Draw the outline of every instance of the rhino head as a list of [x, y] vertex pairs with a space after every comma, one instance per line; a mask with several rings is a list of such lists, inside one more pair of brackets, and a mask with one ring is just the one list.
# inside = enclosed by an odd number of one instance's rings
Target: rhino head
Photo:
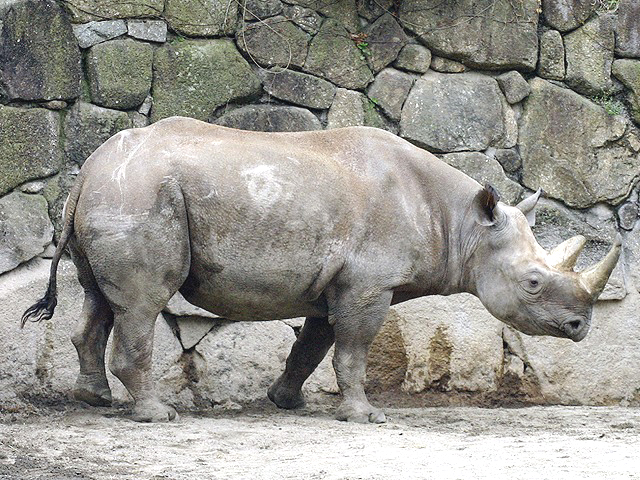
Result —
[[539, 191], [513, 208], [499, 202], [499, 195], [491, 186], [487, 186], [479, 195], [476, 204], [475, 247], [471, 256], [471, 282], [475, 293], [490, 313], [502, 321], [529, 335], [548, 335], [570, 339], [576, 342], [581, 341], [590, 330], [592, 307], [603, 290], [608, 279], [618, 260], [621, 249], [621, 240], [619, 234], [607, 255], [598, 263], [579, 272], [574, 271], [574, 266], [586, 240], [581, 236], [570, 238], [549, 252], [542, 248], [535, 239], [530, 227], [534, 223], [533, 210], [540, 195]]

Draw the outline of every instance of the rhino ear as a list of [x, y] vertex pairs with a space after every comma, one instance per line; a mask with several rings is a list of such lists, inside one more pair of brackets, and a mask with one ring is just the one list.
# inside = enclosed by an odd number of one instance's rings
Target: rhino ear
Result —
[[526, 198], [516, 205], [516, 208], [520, 209], [527, 219], [528, 223], [531, 227], [535, 226], [535, 207], [541, 195], [545, 194], [542, 189], [538, 189], [534, 194]]
[[500, 195], [496, 189], [489, 184], [485, 184], [484, 189], [479, 192], [476, 197], [476, 205], [479, 207], [480, 215], [482, 219], [481, 223], [485, 225], [491, 225], [495, 223], [499, 213], [498, 203], [500, 200]]

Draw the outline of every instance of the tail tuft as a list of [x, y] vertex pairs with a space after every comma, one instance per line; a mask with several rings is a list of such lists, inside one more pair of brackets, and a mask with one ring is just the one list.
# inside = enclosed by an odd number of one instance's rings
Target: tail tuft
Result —
[[23, 328], [27, 321], [38, 322], [51, 319], [54, 313], [55, 308], [57, 304], [57, 294], [48, 289], [44, 297], [25, 311], [21, 319], [21, 328]]

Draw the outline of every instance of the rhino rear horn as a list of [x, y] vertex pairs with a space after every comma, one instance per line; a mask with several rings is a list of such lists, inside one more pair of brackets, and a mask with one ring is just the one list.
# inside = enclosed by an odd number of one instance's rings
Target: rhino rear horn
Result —
[[603, 290], [612, 272], [616, 265], [620, 255], [622, 246], [622, 240], [620, 234], [617, 234], [616, 238], [608, 254], [598, 263], [580, 272], [580, 277], [584, 286], [592, 297], [592, 301], [595, 302]]
[[563, 242], [554, 248], [548, 255], [548, 261], [549, 265], [559, 270], [566, 271], [571, 271], [575, 265], [578, 258], [586, 242], [585, 236], [577, 235]]
[[535, 226], [535, 207], [540, 197], [544, 192], [540, 187], [535, 193], [526, 198], [516, 205], [516, 209], [517, 208], [522, 211], [526, 218], [530, 227]]

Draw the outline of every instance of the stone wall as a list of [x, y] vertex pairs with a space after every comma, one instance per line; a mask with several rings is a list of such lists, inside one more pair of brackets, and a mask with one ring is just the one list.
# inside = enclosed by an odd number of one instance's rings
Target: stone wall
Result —
[[[53, 244], [59, 235], [62, 204], [83, 161], [97, 146], [121, 129], [144, 126], [167, 116], [183, 115], [233, 127], [274, 131], [328, 129], [356, 124], [385, 128], [430, 151], [480, 181], [494, 184], [510, 204], [539, 187], [545, 190], [534, 232], [546, 248], [578, 233], [589, 240], [580, 268], [604, 254], [617, 231], [624, 237], [624, 254], [594, 312], [593, 330], [583, 343], [521, 335], [490, 316], [473, 296], [462, 295], [421, 299], [394, 307], [370, 354], [369, 389], [446, 394], [452, 401], [510, 401], [582, 404], [640, 404], [640, 269], [640, 226], [637, 182], [640, 172], [640, 5], [637, 1], [527, 0], [239, 0], [0, 0], [0, 384], [0, 409], [20, 408], [46, 398], [65, 398], [77, 373], [77, 359], [68, 337], [82, 306], [82, 293], [69, 260], [61, 264], [59, 308], [53, 321], [18, 330], [19, 315], [44, 292]], [[156, 323], [155, 373], [164, 397], [181, 407], [228, 405], [263, 398], [266, 386], [279, 374], [301, 320], [233, 324], [222, 322], [175, 299]], [[335, 392], [335, 380], [327, 359], [309, 383], [307, 390]], [[122, 386], [111, 376], [116, 398], [127, 399]]]

